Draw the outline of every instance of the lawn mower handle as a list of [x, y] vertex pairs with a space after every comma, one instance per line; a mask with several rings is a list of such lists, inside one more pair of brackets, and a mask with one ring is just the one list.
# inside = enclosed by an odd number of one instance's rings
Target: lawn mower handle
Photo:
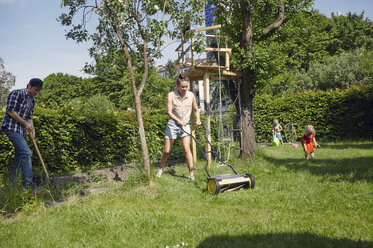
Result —
[[[231, 165], [223, 161], [222, 160], [216, 151], [214, 147], [211, 143], [206, 136], [206, 130], [205, 126], [201, 123], [200, 125], [202, 126], [204, 130], [204, 134], [205, 142], [209, 144], [211, 149], [209, 152], [216, 156], [220, 162], [230, 167], [232, 171], [236, 174], [238, 174], [237, 173]], [[182, 130], [184, 132], [188, 135], [193, 138], [193, 139], [196, 143], [200, 151], [203, 155], [206, 161], [205, 167], [205, 171], [209, 178], [211, 177], [207, 169], [208, 163], [208, 159], [205, 152], [202, 150], [199, 144], [199, 141], [189, 133], [184, 130], [181, 125], [177, 123], [177, 124]], [[187, 125], [198, 125], [195, 123], [187, 123]]]

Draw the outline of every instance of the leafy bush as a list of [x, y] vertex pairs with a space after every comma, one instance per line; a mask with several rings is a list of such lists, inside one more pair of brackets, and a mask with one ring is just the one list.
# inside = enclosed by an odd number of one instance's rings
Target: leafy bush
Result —
[[[51, 175], [67, 174], [72, 172], [110, 166], [123, 162], [142, 161], [141, 149], [138, 132], [136, 115], [134, 111], [81, 111], [79, 104], [72, 104], [62, 108], [52, 109], [41, 108], [38, 104], [34, 113], [34, 124], [36, 128], [36, 140], [45, 162]], [[306, 124], [313, 124], [317, 132], [317, 138], [330, 140], [353, 139], [368, 139], [373, 137], [373, 93], [372, 86], [354, 87], [344, 91], [326, 91], [295, 93], [276, 98], [269, 95], [257, 96], [254, 100], [254, 117], [257, 142], [268, 142], [271, 138], [271, 127], [273, 119], [278, 118], [283, 127], [290, 121], [294, 122], [299, 140]], [[143, 111], [143, 117], [149, 154], [152, 165], [161, 157], [163, 149], [165, 128], [168, 118], [165, 110]], [[14, 155], [13, 146], [3, 132], [0, 132], [0, 174], [5, 175], [9, 174]], [[185, 160], [181, 144], [175, 142], [169, 160]], [[217, 134], [217, 118], [211, 118], [211, 132], [213, 144], [216, 148]], [[196, 127], [196, 133], [197, 139], [204, 151], [204, 131], [202, 127]], [[34, 166], [35, 174], [42, 175], [41, 167], [35, 150], [32, 159]], [[0, 115], [4, 116], [4, 110], [1, 110]], [[204, 116], [200, 117], [204, 124]], [[30, 142], [30, 146], [33, 151], [33, 146]]]
[[305, 125], [310, 124], [314, 125], [317, 132], [317, 137], [322, 139], [331, 140], [354, 139], [368, 139], [373, 137], [373, 86], [366, 86], [364, 87], [353, 87], [345, 91], [326, 91], [294, 93], [275, 98], [270, 95], [265, 95], [254, 97], [254, 116], [256, 136], [257, 142], [268, 142], [271, 138], [271, 127], [273, 119], [278, 119], [282, 126], [291, 121], [293, 122], [299, 139], [303, 133]]
[[[5, 132], [0, 132], [0, 174], [5, 174], [9, 175], [14, 156], [14, 151], [13, 146], [12, 144], [4, 133]], [[3, 117], [3, 113], [1, 110], [0, 113]]]
[[88, 78], [84, 79], [71, 75], [60, 73], [54, 73], [49, 75], [43, 80], [44, 82], [43, 89], [38, 97], [38, 102], [47, 106], [52, 106], [56, 105], [61, 106], [68, 102], [72, 99], [77, 98], [83, 98], [91, 96], [97, 86], [92, 83], [92, 79]]
[[[111, 73], [106, 74], [92, 78], [87, 78], [83, 79], [75, 76], [59, 73], [48, 75], [44, 80], [44, 85], [43, 90], [38, 97], [39, 104], [49, 107], [57, 105], [61, 107], [67, 105], [83, 103], [86, 104], [87, 98], [94, 102], [105, 96], [106, 98], [103, 103], [109, 101], [116, 107], [122, 109], [134, 108], [132, 88], [129, 73], [122, 69], [120, 72], [110, 66]], [[142, 106], [153, 109], [164, 108], [167, 99], [168, 89], [176, 87], [174, 79], [167, 79], [161, 76], [153, 69], [150, 69], [146, 86], [142, 94]], [[142, 78], [142, 73], [138, 72], [135, 75], [136, 82], [140, 82]]]
[[[127, 114], [120, 114], [116, 112], [88, 112], [84, 115], [80, 115], [79, 111], [75, 111], [71, 109], [65, 108], [55, 110], [36, 107], [34, 114], [34, 122], [36, 134], [36, 140], [45, 162], [51, 175], [72, 173], [72, 172], [111, 165], [125, 161], [131, 161], [138, 158], [138, 152], [133, 149], [135, 125], [128, 122], [132, 118], [127, 118]], [[1, 166], [5, 164], [10, 165], [13, 159], [12, 146], [7, 137], [1, 131], [0, 138], [1, 153], [0, 151]], [[34, 165], [40, 164], [35, 151], [32, 160]], [[11, 169], [10, 166], [2, 166], [2, 174]], [[34, 166], [37, 175], [37, 171], [40, 166]], [[30, 149], [34, 149], [33, 145], [30, 143]]]
[[355, 51], [341, 54], [337, 56], [331, 57], [323, 64], [319, 63], [312, 63], [308, 71], [304, 71], [296, 74], [293, 83], [293, 85], [295, 81], [298, 85], [298, 89], [322, 90], [335, 89], [347, 89], [354, 85], [365, 85], [373, 83], [373, 79], [369, 70], [369, 66], [366, 62], [372, 59], [372, 51], [368, 51], [363, 49], [359, 49]]

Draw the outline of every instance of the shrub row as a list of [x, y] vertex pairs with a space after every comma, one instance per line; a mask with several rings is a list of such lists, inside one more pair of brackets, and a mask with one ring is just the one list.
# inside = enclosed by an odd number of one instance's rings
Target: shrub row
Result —
[[[36, 132], [36, 140], [44, 161], [51, 175], [60, 175], [67, 174], [79, 171], [111, 166], [119, 163], [136, 161], [142, 163], [141, 149], [135, 111], [123, 111], [119, 112], [115, 111], [97, 112], [92, 111], [83, 113], [75, 110], [71, 107], [56, 109], [45, 109], [36, 106], [33, 119]], [[152, 164], [159, 160], [162, 154], [164, 142], [164, 132], [168, 117], [165, 111], [145, 111], [143, 115], [146, 137], [150, 159]], [[12, 145], [3, 132], [0, 132], [0, 174], [9, 174], [14, 155], [14, 151]], [[34, 166], [35, 174], [42, 174], [41, 165], [33, 145], [29, 140], [29, 145], [33, 152], [32, 162]], [[169, 159], [172, 160], [183, 160], [184, 158], [181, 145], [176, 144]], [[203, 129], [198, 129], [197, 134], [199, 141], [203, 136]], [[4, 116], [4, 111], [0, 111], [0, 115]]]
[[[86, 116], [79, 115], [77, 112], [67, 109], [59, 109], [55, 110], [49, 109], [36, 108], [33, 117], [36, 133], [36, 140], [45, 162], [52, 175], [70, 173], [79, 170], [83, 170], [104, 165], [109, 165], [117, 161], [122, 161], [130, 159], [138, 153], [134, 150], [131, 145], [134, 141], [130, 138], [135, 131], [134, 126], [129, 123], [131, 119], [131, 115], [118, 115], [113, 112], [100, 112]], [[0, 152], [1, 169], [7, 171], [13, 156], [13, 149], [6, 136], [0, 132], [0, 138], [1, 154]], [[40, 164], [35, 152], [33, 152], [32, 164]], [[30, 148], [35, 149], [30, 142]]]
[[353, 87], [344, 91], [326, 91], [295, 93], [276, 98], [269, 95], [264, 95], [255, 97], [253, 102], [254, 106], [254, 119], [257, 142], [267, 142], [271, 140], [271, 127], [273, 119], [278, 119], [283, 128], [287, 123], [293, 122], [299, 140], [303, 134], [305, 125], [310, 124], [314, 125], [316, 130], [318, 139], [331, 140], [354, 139], [369, 139], [373, 138], [373, 87], [371, 85], [363, 87]]
[[[135, 111], [106, 111], [81, 113], [70, 107], [55, 109], [47, 109], [36, 107], [34, 114], [34, 121], [38, 145], [48, 169], [52, 175], [73, 173], [72, 172], [114, 165], [121, 162], [142, 161], [136, 117]], [[373, 137], [373, 92], [372, 87], [356, 87], [342, 92], [338, 91], [297, 93], [276, 98], [269, 95], [257, 96], [254, 100], [254, 117], [257, 142], [270, 142], [272, 120], [277, 118], [284, 128], [286, 122], [293, 121], [299, 140], [306, 124], [313, 124], [317, 131], [318, 139], [336, 140], [343, 139], [368, 139]], [[152, 164], [161, 157], [164, 139], [164, 131], [168, 118], [165, 111], [144, 111], [143, 117], [148, 148]], [[3, 132], [0, 132], [0, 174], [9, 173], [14, 154], [13, 147]], [[179, 160], [184, 159], [181, 145], [175, 144], [170, 160]], [[212, 139], [217, 141], [217, 129], [216, 118], [211, 118], [212, 134]], [[204, 150], [203, 129], [197, 127], [197, 138]], [[33, 152], [33, 164], [40, 165], [36, 152]], [[41, 166], [34, 166], [35, 170], [41, 170]], [[0, 111], [0, 115], [4, 116], [4, 111]], [[30, 148], [34, 148], [30, 142]]]

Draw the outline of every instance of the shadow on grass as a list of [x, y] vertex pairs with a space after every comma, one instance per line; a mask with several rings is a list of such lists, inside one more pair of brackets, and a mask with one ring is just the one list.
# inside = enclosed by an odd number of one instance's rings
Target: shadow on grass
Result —
[[180, 175], [176, 174], [176, 172], [174, 168], [169, 168], [166, 172], [165, 170], [165, 174], [169, 174], [174, 177], [177, 177], [187, 179], [187, 177], [183, 175]]
[[370, 143], [351, 142], [347, 143], [329, 143], [331, 144], [325, 143], [327, 144], [321, 146], [324, 148], [337, 149], [341, 150], [344, 149], [360, 149], [369, 150], [373, 150], [373, 144], [371, 143]]
[[[170, 168], [164, 173], [167, 174], [168, 174], [174, 177], [183, 178], [181, 179], [189, 180], [189, 181], [191, 180], [187, 177], [183, 175], [178, 175], [175, 170], [174, 168]], [[203, 185], [202, 187], [198, 178], [197, 177], [195, 183], [194, 181], [194, 186], [199, 190], [202, 192], [207, 192], [206, 185], [207, 184], [201, 184]], [[199, 169], [194, 169], [197, 170]], [[203, 181], [205, 181], [204, 179]], [[207, 180], [206, 181], [207, 183]]]
[[347, 239], [342, 239], [330, 238], [317, 235], [309, 233], [278, 233], [276, 234], [254, 235], [241, 235], [237, 236], [221, 235], [216, 235], [208, 237], [197, 246], [199, 248], [205, 248], [212, 247], [216, 248], [223, 247], [237, 248], [246, 247], [287, 247], [335, 247], [362, 247], [360, 248], [369, 247], [373, 247], [373, 242], [367, 241], [355, 241]]
[[296, 159], [294, 158], [288, 158], [284, 159], [267, 156], [263, 154], [263, 158], [272, 163], [276, 165], [286, 166], [289, 169], [296, 171], [308, 171], [313, 174], [319, 176], [329, 176], [334, 177], [334, 180], [338, 181], [345, 180], [350, 182], [354, 182], [360, 180], [373, 181], [373, 162], [372, 158], [368, 157], [349, 158], [333, 159], [318, 159], [317, 157], [313, 160], [306, 160], [303, 158]]

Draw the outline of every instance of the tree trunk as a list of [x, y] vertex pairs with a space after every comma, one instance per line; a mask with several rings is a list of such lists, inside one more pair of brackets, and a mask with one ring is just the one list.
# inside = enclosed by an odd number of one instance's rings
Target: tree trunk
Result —
[[139, 90], [137, 90], [135, 81], [134, 72], [130, 55], [127, 47], [122, 37], [119, 32], [117, 34], [121, 41], [127, 60], [127, 64], [131, 80], [132, 91], [134, 96], [135, 110], [138, 124], [139, 132], [140, 137], [141, 149], [144, 165], [144, 170], [148, 179], [151, 180], [150, 169], [150, 165], [148, 149], [146, 139], [145, 132], [142, 115], [141, 106], [141, 93], [146, 81], [147, 75], [148, 75], [147, 66], [148, 61], [146, 60], [144, 61], [145, 65], [145, 69], [142, 82]]
[[253, 108], [252, 101], [255, 95], [249, 90], [253, 89], [254, 79], [254, 72], [247, 68], [244, 72], [243, 81], [241, 91], [241, 111], [242, 117], [241, 115], [242, 129], [242, 141], [241, 148], [242, 148], [241, 152], [242, 157], [247, 158], [253, 158], [256, 151], [256, 146], [254, 124], [253, 112]]
[[[222, 80], [222, 82], [226, 91], [228, 92], [229, 97], [234, 104], [235, 106], [236, 111], [236, 115], [233, 121], [233, 140], [235, 141], [239, 140], [240, 142], [240, 148], [241, 146], [241, 136], [237, 137], [239, 133], [239, 131], [236, 131], [239, 129], [238, 124], [240, 120], [240, 111], [239, 106], [240, 108], [240, 102], [237, 98], [238, 92], [238, 87], [240, 87], [238, 84], [240, 83], [238, 79], [237, 82], [237, 87], [233, 80]], [[222, 58], [221, 57], [221, 61], [226, 61], [224, 60], [226, 59], [222, 60]]]
[[241, 107], [241, 112], [240, 114], [238, 99], [237, 101], [236, 99], [238, 91], [237, 86], [231, 81], [227, 80], [223, 80], [223, 83], [232, 101], [236, 102], [235, 103], [237, 113], [238, 117], [241, 113], [242, 130], [241, 134], [242, 136], [242, 143], [240, 143], [241, 151], [241, 156], [247, 158], [252, 158], [256, 151], [256, 146], [254, 125], [253, 110], [252, 102], [254, 97], [253, 91], [254, 77], [254, 71], [247, 69], [244, 71], [243, 82], [240, 89]]
[[146, 138], [145, 133], [141, 108], [141, 101], [140, 96], [135, 95], [134, 93], [134, 98], [136, 114], [137, 118], [138, 125], [140, 137], [141, 146], [141, 150], [144, 164], [144, 169], [146, 174], [149, 179], [151, 178], [150, 171], [150, 166], [149, 155], [148, 151]]

